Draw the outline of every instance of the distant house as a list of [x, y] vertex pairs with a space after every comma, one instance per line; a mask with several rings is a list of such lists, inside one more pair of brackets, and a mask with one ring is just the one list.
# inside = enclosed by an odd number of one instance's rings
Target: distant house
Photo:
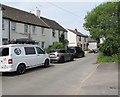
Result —
[[87, 50], [88, 48], [88, 36], [81, 33], [76, 29], [74, 30], [68, 29], [68, 31], [67, 38], [69, 42], [68, 46], [80, 46], [83, 50]]
[[2, 34], [3, 40], [3, 44], [5, 44], [12, 41], [15, 41], [16, 39], [25, 38], [31, 39], [36, 41], [42, 48], [46, 48], [53, 44], [54, 42], [59, 40], [59, 36], [58, 38], [59, 33], [64, 33], [66, 38], [66, 30], [56, 22], [52, 20], [47, 19], [40, 16], [40, 10], [36, 10], [29, 12], [28, 12], [11, 7], [4, 5], [2, 5], [3, 10], [4, 8], [3, 13], [2, 27], [3, 31], [2, 29], [3, 36]]
[[98, 48], [97, 47], [97, 41], [93, 39], [89, 36], [88, 39], [88, 45], [89, 43], [88, 48], [90, 50]]

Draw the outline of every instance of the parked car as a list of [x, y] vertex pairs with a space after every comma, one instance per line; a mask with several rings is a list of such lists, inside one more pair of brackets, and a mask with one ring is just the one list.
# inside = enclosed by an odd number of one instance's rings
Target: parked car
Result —
[[43, 51], [40, 47], [36, 45], [22, 44], [11, 44], [7, 45], [4, 45], [0, 46], [0, 72], [11, 72], [15, 71], [19, 74], [21, 74], [25, 72], [25, 70], [31, 68], [43, 65], [46, 66], [48, 66], [50, 62], [49, 55]]
[[99, 52], [99, 48], [95, 48], [94, 50], [93, 48], [93, 53], [98, 53]]
[[69, 50], [61, 49], [55, 49], [57, 50], [52, 50], [49, 54], [50, 59], [51, 63], [52, 61], [63, 62], [71, 60], [72, 61], [74, 59], [73, 54], [68, 51]]
[[69, 50], [72, 54], [73, 52], [74, 57], [76, 58], [80, 58], [85, 56], [85, 54], [81, 47], [73, 46], [72, 47], [68, 47], [68, 52]]

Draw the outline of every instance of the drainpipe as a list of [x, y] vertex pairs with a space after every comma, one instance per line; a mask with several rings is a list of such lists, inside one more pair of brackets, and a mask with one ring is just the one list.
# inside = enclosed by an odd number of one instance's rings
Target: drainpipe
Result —
[[2, 45], [2, 5], [0, 3], [0, 45]]
[[8, 26], [9, 24], [8, 29], [9, 34], [8, 37], [8, 41], [10, 44], [11, 36], [11, 23], [9, 19], [8, 23], [9, 21]]

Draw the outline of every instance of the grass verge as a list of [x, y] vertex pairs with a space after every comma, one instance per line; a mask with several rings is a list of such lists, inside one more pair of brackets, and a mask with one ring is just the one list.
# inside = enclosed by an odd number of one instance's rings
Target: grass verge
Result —
[[99, 53], [97, 59], [96, 63], [109, 62], [120, 62], [120, 55], [107, 56], [105, 56], [101, 53]]

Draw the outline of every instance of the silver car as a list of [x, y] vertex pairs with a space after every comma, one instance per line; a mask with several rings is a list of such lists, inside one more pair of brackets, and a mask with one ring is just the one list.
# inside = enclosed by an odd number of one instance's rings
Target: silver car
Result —
[[68, 51], [64, 49], [58, 49], [51, 51], [49, 54], [50, 60], [51, 62], [55, 61], [59, 62], [63, 63], [61, 62], [70, 61], [68, 60], [72, 61], [74, 58], [73, 54]]

